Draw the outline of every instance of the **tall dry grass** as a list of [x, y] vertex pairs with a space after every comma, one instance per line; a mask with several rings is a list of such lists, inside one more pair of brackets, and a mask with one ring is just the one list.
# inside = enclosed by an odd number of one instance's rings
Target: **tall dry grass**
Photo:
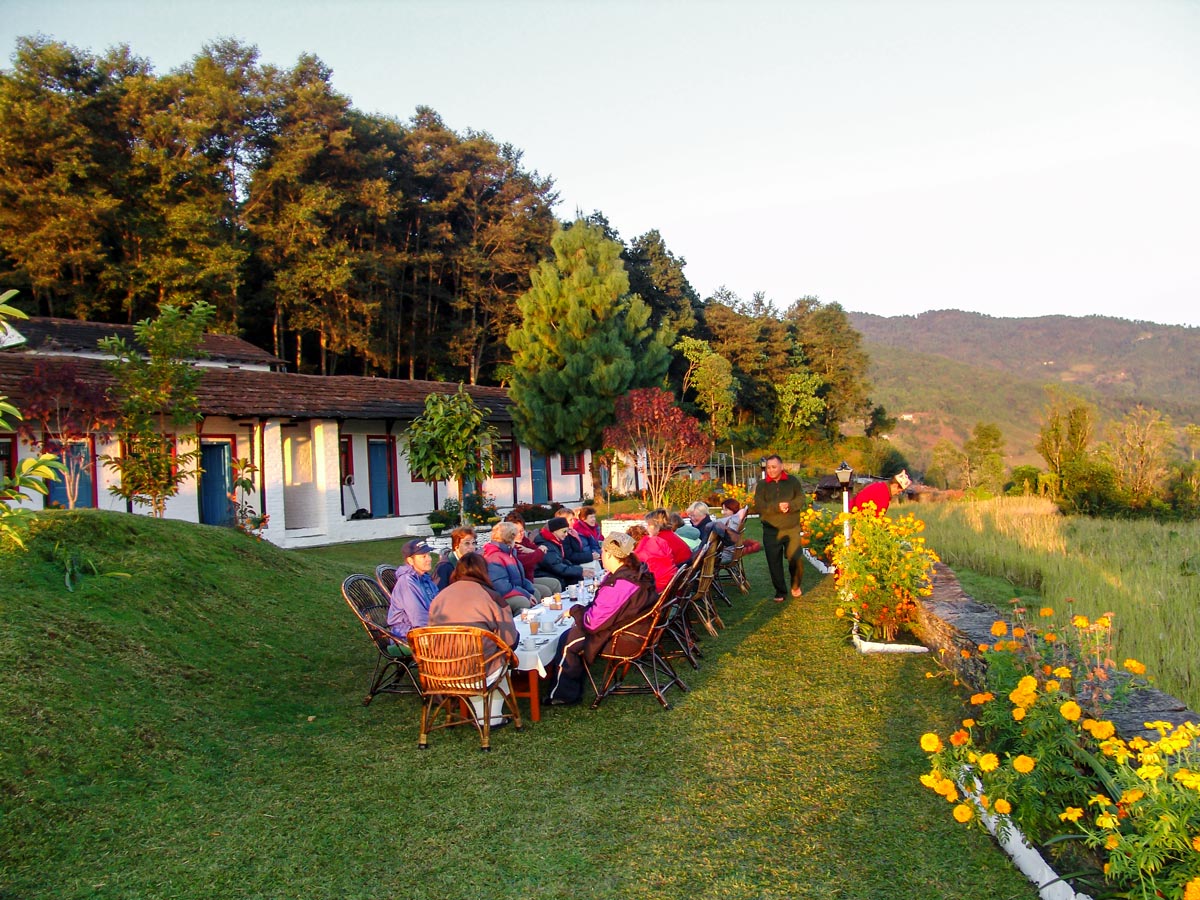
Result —
[[1038, 592], [1049, 606], [1094, 617], [1113, 612], [1117, 663], [1130, 656], [1145, 662], [1159, 687], [1187, 702], [1194, 710], [1200, 707], [1200, 574], [1194, 574], [1200, 561], [1200, 523], [1164, 523], [1062, 516], [1051, 501], [1023, 496], [972, 503], [940, 504], [920, 507], [916, 514], [925, 521], [927, 541], [949, 566], [975, 570]]

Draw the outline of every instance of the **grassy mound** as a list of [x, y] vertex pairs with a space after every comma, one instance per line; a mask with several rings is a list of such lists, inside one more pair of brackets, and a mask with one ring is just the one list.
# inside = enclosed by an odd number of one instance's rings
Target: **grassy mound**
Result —
[[[373, 660], [365, 638], [337, 591], [342, 577], [393, 557], [398, 541], [289, 553], [226, 530], [94, 511], [39, 516], [24, 551], [0, 551], [3, 627], [0, 654], [0, 898], [411, 897], [415, 898], [936, 897], [1034, 895], [987, 838], [957, 826], [915, 778], [925, 767], [916, 736], [952, 724], [958, 701], [944, 680], [925, 678], [928, 660], [859, 658], [843, 640], [830, 585], [810, 571], [805, 602], [773, 604], [760, 553], [749, 568], [755, 590], [726, 612], [727, 631], [706, 643], [703, 669], [682, 673], [692, 689], [665, 712], [649, 697], [616, 697], [595, 712], [583, 707], [548, 710], [542, 723], [496, 733], [493, 754], [482, 755], [470, 730], [437, 732], [427, 753], [416, 750], [418, 706], [414, 698], [380, 697], [368, 708], [360, 703]], [[72, 594], [64, 585], [64, 562], [73, 552], [84, 573]]]

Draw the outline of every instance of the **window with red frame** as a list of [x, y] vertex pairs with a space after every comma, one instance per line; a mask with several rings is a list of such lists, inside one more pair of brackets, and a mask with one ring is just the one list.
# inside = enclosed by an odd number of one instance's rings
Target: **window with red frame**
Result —
[[561, 470], [563, 474], [582, 474], [583, 470], [583, 452], [569, 454], [560, 454], [561, 466]]
[[499, 436], [493, 448], [492, 473], [493, 477], [520, 477], [520, 463], [519, 446], [513, 434], [512, 425], [499, 427]]

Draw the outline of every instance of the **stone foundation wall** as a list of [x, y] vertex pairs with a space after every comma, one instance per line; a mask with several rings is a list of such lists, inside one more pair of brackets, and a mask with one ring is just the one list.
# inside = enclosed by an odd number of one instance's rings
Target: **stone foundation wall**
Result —
[[[917, 615], [916, 630], [918, 636], [962, 682], [978, 692], [985, 689], [986, 664], [978, 652], [979, 645], [993, 643], [995, 639], [990, 630], [995, 621], [1006, 616], [994, 607], [978, 602], [965, 593], [951, 569], [940, 563], [935, 566], [932, 595], [921, 602]], [[1158, 733], [1146, 730], [1144, 722], [1167, 721], [1177, 725], [1185, 721], [1200, 722], [1200, 716], [1175, 697], [1153, 688], [1133, 690], [1125, 701], [1110, 708], [1107, 712], [1121, 736], [1127, 739], [1140, 735], [1154, 740]], [[963, 650], [970, 651], [964, 658]]]

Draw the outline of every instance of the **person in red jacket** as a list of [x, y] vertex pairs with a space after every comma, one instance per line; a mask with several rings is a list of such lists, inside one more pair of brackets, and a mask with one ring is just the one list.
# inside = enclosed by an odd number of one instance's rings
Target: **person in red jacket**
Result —
[[649, 534], [663, 539], [671, 549], [672, 560], [676, 566], [687, 563], [691, 559], [692, 548], [678, 536], [674, 532], [670, 525], [670, 519], [666, 509], [659, 508], [645, 515], [645, 526]]
[[877, 515], [883, 515], [889, 507], [892, 497], [902, 492], [911, 484], [911, 480], [906, 471], [902, 470], [890, 480], [875, 482], [866, 486], [851, 498], [850, 507], [852, 513], [864, 508], [869, 504], [873, 504]]

